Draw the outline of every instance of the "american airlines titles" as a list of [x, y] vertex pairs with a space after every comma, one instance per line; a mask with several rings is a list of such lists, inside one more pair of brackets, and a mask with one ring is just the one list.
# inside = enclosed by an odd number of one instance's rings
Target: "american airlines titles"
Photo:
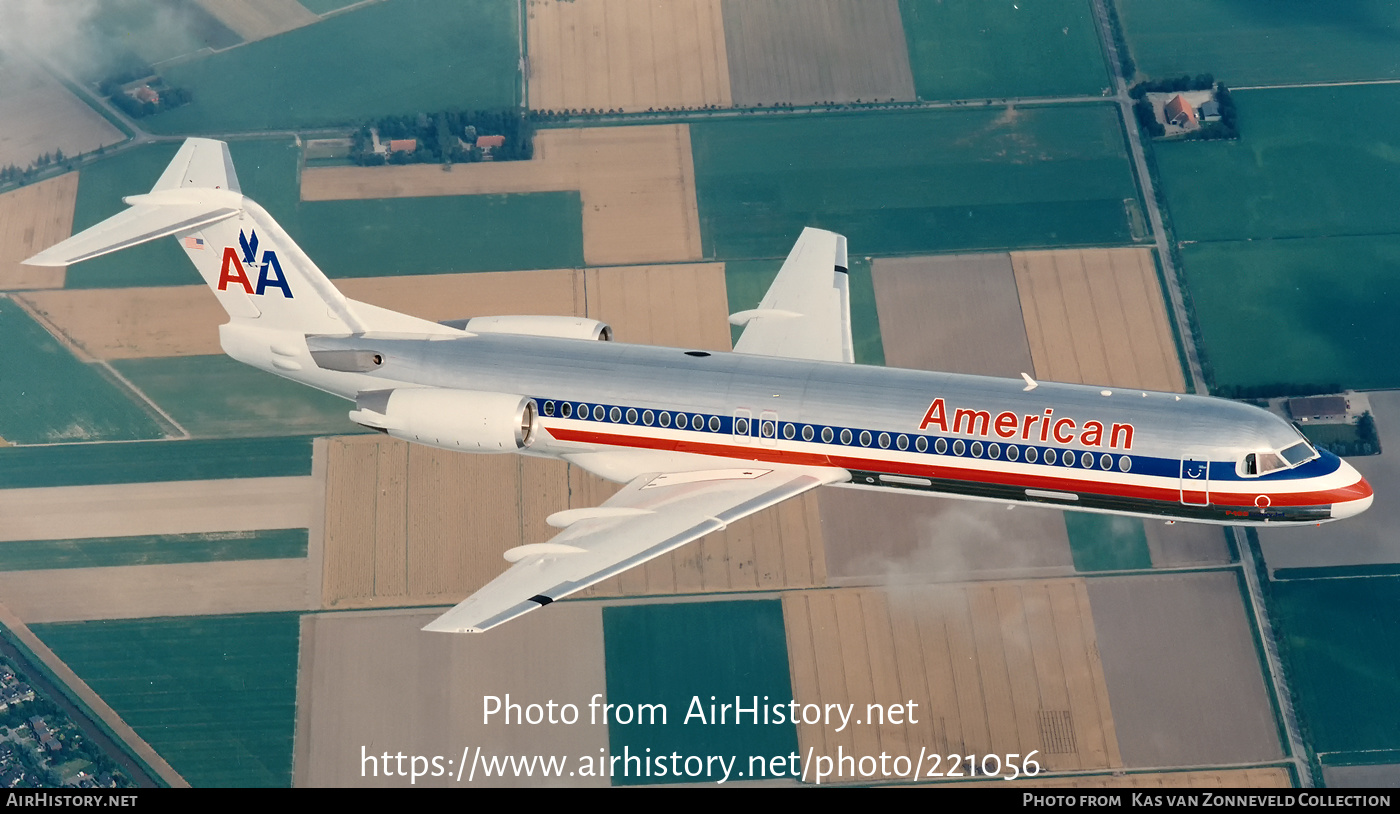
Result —
[[1109, 427], [1097, 420], [1086, 421], [1081, 425], [1071, 418], [1055, 416], [1053, 408], [1047, 408], [1040, 414], [1020, 414], [1004, 411], [994, 416], [988, 411], [959, 408], [953, 409], [951, 417], [942, 397], [933, 400], [919, 425], [921, 431], [934, 426], [944, 433], [976, 435], [986, 438], [995, 436], [1007, 440], [1050, 442], [1065, 444], [1076, 443], [1088, 447], [1132, 450], [1134, 426], [1127, 423], [1114, 423]]

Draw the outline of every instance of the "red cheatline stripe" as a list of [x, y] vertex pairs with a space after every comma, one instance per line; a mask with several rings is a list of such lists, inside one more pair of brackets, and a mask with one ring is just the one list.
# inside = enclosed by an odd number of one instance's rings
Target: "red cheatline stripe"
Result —
[[[1000, 472], [943, 465], [915, 464], [866, 458], [798, 452], [762, 446], [707, 443], [683, 439], [647, 437], [547, 426], [548, 433], [562, 441], [680, 452], [797, 465], [869, 470], [884, 473], [1073, 492], [1088, 492], [1099, 495], [1171, 502], [1180, 501], [1180, 488], [1151, 487], [1097, 480], [1084, 480]], [[1373, 494], [1370, 485], [1363, 478], [1350, 486], [1321, 491], [1269, 494], [1271, 506], [1313, 506], [1363, 498]], [[1210, 491], [1211, 504], [1229, 506], [1254, 506], [1256, 493], [1240, 494]]]

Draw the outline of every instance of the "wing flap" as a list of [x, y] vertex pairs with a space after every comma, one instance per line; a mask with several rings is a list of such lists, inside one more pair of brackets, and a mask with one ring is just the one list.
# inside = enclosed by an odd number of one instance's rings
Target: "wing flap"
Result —
[[731, 315], [730, 322], [747, 326], [734, 348], [735, 352], [822, 361], [854, 362], [850, 322], [846, 239], [841, 235], [808, 227], [804, 230], [757, 308]]
[[574, 522], [546, 544], [511, 549], [518, 559], [509, 570], [425, 627], [425, 631], [480, 632], [592, 585], [713, 532], [737, 520], [824, 484], [847, 477], [843, 470], [812, 468], [791, 468], [771, 471], [758, 478], [742, 477], [687, 481], [653, 488], [649, 485], [662, 475], [642, 474], [602, 507], [644, 510], [640, 513], [599, 516]]

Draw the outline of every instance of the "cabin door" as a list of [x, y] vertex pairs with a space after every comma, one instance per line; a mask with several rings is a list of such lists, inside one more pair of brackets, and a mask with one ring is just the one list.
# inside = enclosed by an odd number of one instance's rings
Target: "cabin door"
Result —
[[1181, 460], [1180, 471], [1180, 499], [1183, 504], [1202, 506], [1209, 504], [1209, 483], [1208, 462], [1203, 460], [1187, 458]]
[[741, 408], [734, 411], [733, 418], [733, 436], [738, 444], [748, 445], [751, 441], [754, 434], [753, 422], [750, 410]]

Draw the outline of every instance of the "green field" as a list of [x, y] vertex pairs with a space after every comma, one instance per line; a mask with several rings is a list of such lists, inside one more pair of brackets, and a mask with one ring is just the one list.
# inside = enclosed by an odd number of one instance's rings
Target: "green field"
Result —
[[1270, 0], [1264, 3], [1241, 0], [1116, 0], [1130, 48], [1140, 72], [1156, 78], [1208, 72], [1231, 86], [1327, 81], [1347, 81], [1400, 77], [1400, 60], [1395, 59], [1400, 43], [1400, 7], [1389, 0], [1350, 0], [1340, 3], [1324, 3], [1313, 0]]
[[1156, 142], [1153, 147], [1177, 236], [1184, 240], [1220, 240], [1400, 233], [1400, 171], [1400, 84], [1263, 90], [1233, 93], [1242, 137], [1238, 142]]
[[307, 437], [199, 440], [0, 448], [0, 488], [24, 488], [258, 477], [304, 476], [311, 475], [311, 438]]
[[116, 383], [105, 376], [98, 367], [80, 362], [11, 299], [0, 298], [0, 337], [4, 337], [7, 348], [6, 360], [0, 367], [0, 437], [17, 444], [148, 439], [164, 437], [160, 424]]
[[194, 101], [189, 105], [142, 119], [142, 125], [155, 132], [174, 134], [240, 132], [357, 124], [379, 116], [458, 108], [473, 109], [515, 107], [520, 93], [518, 4], [496, 0], [414, 0], [410, 2], [373, 3], [302, 28], [219, 53], [165, 67], [161, 73], [170, 85], [192, 90]]
[[194, 787], [289, 787], [291, 783], [300, 615], [283, 613], [31, 625], [31, 629]]
[[[869, 261], [859, 258], [850, 258], [848, 282], [854, 351], [856, 364], [884, 365], [885, 361]], [[725, 274], [729, 314], [756, 308], [781, 268], [782, 260], [742, 260], [725, 262]], [[741, 326], [731, 326], [732, 341], [737, 341], [743, 330]]]
[[0, 571], [101, 567], [260, 559], [304, 558], [307, 554], [308, 532], [305, 528], [271, 530], [111, 537], [62, 540], [19, 541], [0, 543]]
[[1065, 511], [1064, 516], [1073, 562], [1077, 571], [1082, 572], [1146, 569], [1152, 565], [1142, 519], [1083, 512]]
[[1205, 353], [1218, 385], [1259, 385], [1279, 383], [1338, 382], [1345, 388], [1400, 388], [1400, 322], [1396, 318], [1396, 302], [1400, 300], [1400, 234], [1363, 237], [1205, 243], [1182, 247], [1183, 265], [1202, 334]]
[[[298, 181], [298, 150], [288, 138], [230, 141], [230, 151], [243, 192], [260, 203], [287, 231], [329, 277], [333, 278], [477, 271], [575, 267], [583, 265], [582, 203], [575, 191], [518, 194], [301, 202]], [[148, 191], [173, 156], [178, 144], [147, 145], [109, 158], [81, 171], [74, 221], [75, 231], [88, 227], [124, 209], [121, 196]], [[160, 240], [69, 267], [65, 285], [70, 288], [93, 288], [199, 284], [200, 277], [174, 240]]]
[[1008, 109], [1004, 107], [771, 118], [749, 117], [691, 124], [700, 220], [706, 257], [722, 259], [784, 257], [804, 225], [826, 228], [848, 235], [852, 256], [970, 250], [1127, 243], [1132, 240], [1123, 200], [1138, 196], [1120, 123], [1113, 106], [1085, 104]]
[[[748, 756], [778, 757], [797, 751], [796, 728], [791, 724], [735, 723], [732, 706], [724, 724], [710, 723], [710, 704], [734, 703], [736, 695], [751, 709], [757, 696], [758, 704], [786, 704], [792, 697], [782, 606], [777, 599], [621, 606], [603, 608], [607, 701], [612, 704], [664, 704], [667, 710], [666, 723], [627, 724], [611, 723], [609, 729], [609, 754], [654, 755], [737, 755], [733, 769], [748, 775]], [[716, 781], [723, 775], [623, 777], [619, 760], [619, 776], [613, 777], [613, 785]], [[686, 723], [687, 712], [702, 710], [705, 720], [693, 717]]]
[[900, 0], [900, 8], [916, 90], [920, 99], [933, 100], [1085, 95], [1096, 96], [1110, 85], [1089, 0], [1029, 0], [1020, 3], [948, 2], [941, 0]]
[[1394, 623], [1400, 615], [1400, 577], [1300, 580], [1270, 583], [1269, 609], [1309, 741], [1317, 752], [1352, 752], [1400, 749], [1400, 706], [1394, 702], [1400, 694], [1400, 630]]
[[363, 430], [348, 420], [347, 413], [354, 407], [351, 402], [256, 369], [224, 356], [193, 356], [185, 357], [118, 360], [112, 365], [195, 437], [220, 438], [354, 433]]

